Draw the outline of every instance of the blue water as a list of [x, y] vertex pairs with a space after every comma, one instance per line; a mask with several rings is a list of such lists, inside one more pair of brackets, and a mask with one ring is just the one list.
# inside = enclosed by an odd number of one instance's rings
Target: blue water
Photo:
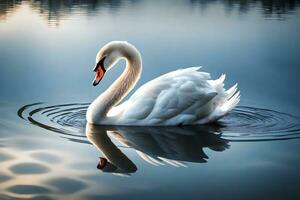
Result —
[[[298, 199], [300, 195], [300, 157], [299, 126], [300, 78], [300, 2], [296, 0], [288, 1], [170, 1], [24, 1], [0, 1], [0, 199], [202, 199]], [[146, 82], [162, 74], [182, 67], [201, 66], [215, 78], [226, 72], [226, 88], [238, 82], [241, 93], [241, 101], [238, 108], [233, 111], [218, 126], [167, 128], [86, 127], [85, 116], [86, 106], [112, 83], [124, 69], [124, 62], [120, 63], [106, 75], [99, 86], [92, 87], [94, 61], [96, 53], [103, 45], [112, 40], [125, 40], [135, 45], [143, 55], [143, 75], [134, 90]], [[99, 158], [104, 163], [104, 167], [99, 166]]]

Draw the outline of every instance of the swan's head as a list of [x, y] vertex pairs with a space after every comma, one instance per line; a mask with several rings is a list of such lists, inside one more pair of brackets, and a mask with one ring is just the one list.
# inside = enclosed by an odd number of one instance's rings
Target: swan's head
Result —
[[99, 51], [96, 56], [96, 65], [94, 69], [94, 71], [96, 74], [93, 84], [95, 86], [99, 84], [99, 83], [102, 79], [106, 71], [107, 71], [112, 67], [122, 58], [131, 59], [136, 59], [134, 58], [136, 55], [140, 56], [138, 52], [134, 46], [125, 41], [112, 41], [103, 46]]

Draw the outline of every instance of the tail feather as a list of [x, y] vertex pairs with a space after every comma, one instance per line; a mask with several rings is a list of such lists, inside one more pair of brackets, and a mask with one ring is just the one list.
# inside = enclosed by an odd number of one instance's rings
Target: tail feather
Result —
[[227, 95], [225, 90], [224, 87], [224, 81], [226, 77], [225, 73], [224, 75], [223, 73], [218, 79], [214, 80], [210, 80], [209, 82], [217, 93], [218, 94], [214, 99], [215, 102], [217, 102], [217, 104], [223, 104], [225, 99], [226, 99]]
[[226, 113], [231, 110], [237, 105], [240, 100], [240, 91], [238, 91], [233, 95], [221, 106], [221, 110], [222, 110]]
[[226, 74], [222, 74], [219, 78], [220, 79], [216, 79], [220, 82], [218, 83], [224, 83], [225, 77], [226, 79]]
[[214, 80], [208, 80], [208, 81], [215, 89], [219, 94], [220, 90], [222, 91], [224, 86], [224, 81], [226, 77], [225, 73], [224, 75], [223, 73], [218, 79]]
[[224, 86], [225, 74], [222, 74], [219, 78], [215, 80], [212, 80], [208, 83], [210, 83], [217, 93], [216, 97], [213, 98], [213, 104], [211, 105], [215, 105], [214, 111], [209, 114], [206, 118], [199, 120], [195, 123], [200, 123], [200, 124], [212, 122], [216, 121], [224, 116], [238, 104], [240, 100], [240, 92], [237, 87], [238, 85], [237, 83], [227, 90], [225, 90]]
[[231, 87], [231, 88], [226, 91], [227, 97], [227, 99], [230, 99], [237, 91], [237, 84], [238, 86], [237, 82], [236, 84]]
[[220, 89], [224, 87], [224, 81], [226, 77], [225, 73], [224, 75], [223, 73], [219, 78], [213, 81], [215, 86], [216, 87]]

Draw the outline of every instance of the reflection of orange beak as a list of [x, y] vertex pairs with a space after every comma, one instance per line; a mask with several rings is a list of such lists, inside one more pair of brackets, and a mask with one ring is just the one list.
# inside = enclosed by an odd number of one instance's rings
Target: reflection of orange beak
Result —
[[95, 78], [93, 82], [93, 86], [95, 86], [99, 84], [99, 83], [102, 79], [104, 75], [105, 71], [103, 67], [101, 66], [100, 65], [96, 71], [96, 75]]
[[107, 159], [102, 157], [99, 157], [99, 162], [97, 166], [98, 169], [102, 169], [106, 166], [107, 162]]

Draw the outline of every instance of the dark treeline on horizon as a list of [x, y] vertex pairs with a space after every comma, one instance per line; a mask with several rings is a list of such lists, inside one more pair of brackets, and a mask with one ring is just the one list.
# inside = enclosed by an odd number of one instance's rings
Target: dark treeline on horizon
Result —
[[[120, 0], [4, 0], [0, 2], [0, 20], [6, 19], [8, 14], [13, 12], [24, 2], [28, 3], [33, 9], [37, 11], [50, 22], [53, 21], [59, 21], [70, 14], [75, 9], [85, 12], [88, 14], [92, 14], [102, 9], [108, 9], [111, 13], [123, 8], [122, 7], [124, 3], [127, 6], [133, 5], [141, 3], [141, 1], [133, 0], [128, 0], [124, 1]], [[198, 7], [203, 10], [210, 5], [215, 3], [219, 3], [224, 5], [228, 11], [235, 9], [238, 9], [241, 13], [245, 13], [253, 7], [258, 5], [263, 15], [267, 18], [275, 18], [280, 19], [286, 14], [288, 14], [300, 7], [300, 0], [192, 0], [188, 1], [182, 1], [188, 6]]]
[[190, 0], [191, 3], [201, 5], [199, 6], [204, 7], [214, 2], [220, 2], [224, 4], [229, 10], [235, 7], [238, 7], [241, 12], [246, 12], [252, 8], [250, 7], [256, 6], [260, 6], [265, 17], [271, 17], [275, 14], [279, 19], [281, 15], [287, 14], [293, 11], [300, 6], [300, 0], [209, 0]]

